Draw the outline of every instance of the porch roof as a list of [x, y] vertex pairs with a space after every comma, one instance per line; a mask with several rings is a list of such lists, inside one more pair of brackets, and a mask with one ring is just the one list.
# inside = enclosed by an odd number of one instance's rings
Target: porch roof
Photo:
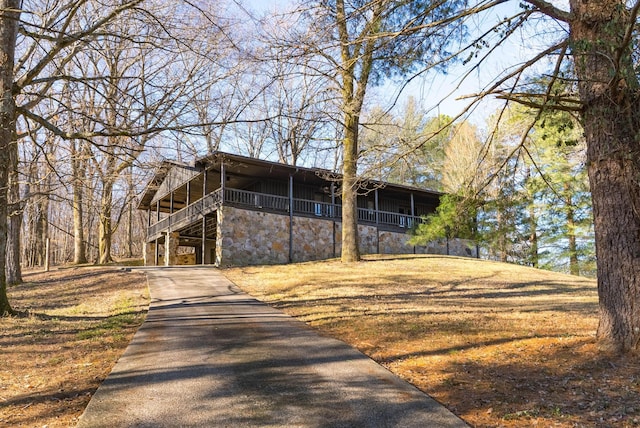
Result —
[[143, 192], [138, 205], [138, 209], [147, 209], [150, 205], [156, 194], [162, 185], [170, 171], [175, 168], [193, 168], [184, 163], [176, 161], [165, 159], [161, 163], [156, 169], [155, 173], [146, 186]]
[[[294, 177], [295, 182], [316, 185], [327, 185], [331, 182], [336, 182], [339, 187], [343, 175], [326, 169], [295, 166], [223, 152], [217, 151], [195, 160], [193, 166], [167, 160], [163, 161], [156, 173], [143, 192], [138, 209], [148, 209], [153, 201], [160, 195], [156, 194], [172, 168], [183, 168], [201, 171], [207, 170], [220, 171], [223, 163], [227, 174], [234, 180], [236, 185], [240, 184], [244, 180], [254, 180], [258, 178], [281, 180], [287, 180], [290, 175]], [[365, 180], [364, 188], [369, 189], [381, 188], [387, 192], [407, 195], [411, 193], [430, 198], [439, 198], [443, 193], [416, 187], [396, 184], [373, 180]], [[184, 183], [176, 183], [180, 185]]]

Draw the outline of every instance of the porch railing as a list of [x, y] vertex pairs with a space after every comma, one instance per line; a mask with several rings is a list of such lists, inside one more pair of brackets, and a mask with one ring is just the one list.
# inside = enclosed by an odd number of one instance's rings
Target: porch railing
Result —
[[[221, 188], [217, 190], [154, 224], [150, 225], [148, 229], [148, 238], [152, 239], [163, 230], [170, 230], [188, 225], [203, 215], [209, 214], [224, 204], [230, 204], [244, 207], [289, 213], [290, 197], [273, 195], [230, 188], [224, 188], [224, 199]], [[374, 224], [409, 229], [424, 221], [421, 217], [397, 213], [358, 208], [358, 219], [359, 223]], [[340, 219], [342, 214], [342, 205], [323, 202], [294, 198], [293, 203], [293, 215], [313, 216], [323, 218]]]
[[147, 235], [149, 240], [164, 230], [170, 230], [174, 228], [179, 228], [191, 223], [203, 215], [211, 213], [221, 205], [222, 201], [222, 191], [219, 189], [211, 193], [165, 218], [149, 226]]

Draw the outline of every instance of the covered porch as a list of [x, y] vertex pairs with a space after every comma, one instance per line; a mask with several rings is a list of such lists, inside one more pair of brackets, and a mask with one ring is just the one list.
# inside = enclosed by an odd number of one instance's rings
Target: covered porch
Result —
[[[222, 153], [216, 153], [198, 160], [193, 166], [169, 162], [165, 162], [149, 185], [138, 207], [147, 211], [147, 232], [145, 257], [154, 264], [174, 264], [177, 256], [172, 253], [180, 248], [191, 248], [193, 263], [199, 264], [215, 263], [216, 242], [219, 236], [218, 212], [223, 205], [246, 210], [259, 211], [290, 217], [290, 225], [294, 216], [341, 222], [340, 176], [326, 170], [302, 168]], [[358, 198], [358, 223], [372, 225], [383, 230], [405, 232], [422, 222], [425, 215], [434, 212], [439, 202], [439, 193], [408, 187], [376, 182], [362, 183]]]

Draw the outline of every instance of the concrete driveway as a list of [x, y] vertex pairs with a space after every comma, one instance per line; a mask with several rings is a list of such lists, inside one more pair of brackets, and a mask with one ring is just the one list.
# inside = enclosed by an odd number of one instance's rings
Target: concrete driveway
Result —
[[94, 395], [80, 420], [78, 427], [408, 427], [466, 427], [462, 421], [432, 399], [343, 342], [320, 336], [304, 324], [256, 300], [242, 292], [213, 267], [146, 268], [151, 294], [151, 306], [146, 320], [113, 370]]

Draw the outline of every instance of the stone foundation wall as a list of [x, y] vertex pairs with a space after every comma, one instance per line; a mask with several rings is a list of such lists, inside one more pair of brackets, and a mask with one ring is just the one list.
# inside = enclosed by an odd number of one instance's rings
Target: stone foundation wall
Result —
[[378, 230], [375, 226], [358, 225], [358, 229], [359, 247], [361, 254], [378, 254]]
[[[373, 226], [363, 225], [358, 225], [358, 230], [359, 248], [361, 254], [374, 254], [378, 253], [378, 245], [377, 228]], [[342, 245], [341, 246], [342, 234], [342, 222], [335, 222], [335, 238], [336, 246], [335, 257], [340, 257]]]
[[296, 262], [327, 259], [335, 257], [334, 252], [334, 243], [338, 241], [334, 237], [334, 222], [326, 219], [321, 219], [298, 217], [293, 217], [293, 242], [292, 261]]
[[177, 264], [180, 265], [196, 265], [196, 257], [195, 253], [191, 253], [187, 254], [179, 254], [176, 256]]
[[144, 242], [143, 245], [143, 253], [144, 265], [147, 266], [151, 266], [155, 265], [155, 250], [156, 246], [155, 242]]
[[448, 246], [446, 240], [440, 240], [431, 242], [424, 246], [419, 245], [413, 246], [408, 242], [411, 237], [409, 234], [386, 231], [381, 231], [379, 235], [380, 239], [380, 253], [385, 254], [406, 254], [410, 253], [419, 254], [434, 254], [449, 255], [465, 257], [478, 257], [476, 245], [472, 241], [460, 239], [449, 239]]
[[[289, 246], [289, 216], [257, 211], [252, 211], [225, 206], [218, 210], [218, 224], [216, 248], [216, 265], [221, 266], [233, 266], [288, 263], [290, 255]], [[341, 256], [341, 223], [322, 218], [293, 217], [293, 242], [291, 254], [292, 261], [297, 262], [326, 259]], [[447, 254], [447, 241], [434, 242], [424, 246], [414, 246], [409, 244], [410, 235], [405, 233], [384, 231], [370, 225], [358, 225], [360, 254]], [[449, 240], [449, 255], [476, 257], [476, 249], [469, 242], [461, 240]]]
[[179, 264], [178, 259], [179, 237], [179, 232], [170, 232], [166, 234], [165, 241], [165, 260], [166, 266], [173, 266]]
[[216, 211], [218, 216], [216, 251], [216, 266], [233, 266], [288, 263], [289, 259], [289, 217], [264, 212], [239, 209], [225, 205]]

